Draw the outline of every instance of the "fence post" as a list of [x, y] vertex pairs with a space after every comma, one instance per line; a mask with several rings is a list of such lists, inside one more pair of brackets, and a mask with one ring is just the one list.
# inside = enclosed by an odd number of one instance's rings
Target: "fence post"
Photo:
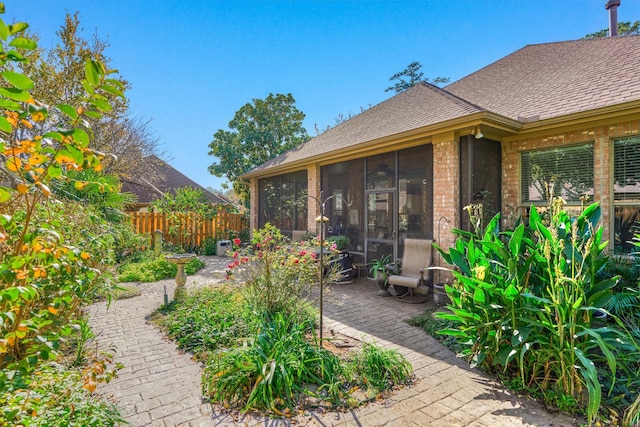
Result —
[[154, 258], [158, 258], [159, 257], [162, 251], [162, 240], [163, 232], [160, 230], [156, 230], [153, 234]]

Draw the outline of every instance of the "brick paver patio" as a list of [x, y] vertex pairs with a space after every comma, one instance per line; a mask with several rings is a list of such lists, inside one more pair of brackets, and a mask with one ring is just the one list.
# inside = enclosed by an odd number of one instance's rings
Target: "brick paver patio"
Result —
[[[477, 370], [468, 368], [466, 364], [420, 329], [406, 324], [403, 320], [424, 312], [428, 304], [405, 304], [390, 298], [377, 297], [375, 283], [359, 279], [352, 285], [334, 285], [324, 301], [325, 326], [336, 332], [399, 350], [412, 362], [417, 379], [417, 384], [398, 391], [387, 400], [344, 413], [309, 414], [296, 420], [295, 425], [322, 426], [383, 426], [387, 427], [420, 426], [573, 426], [579, 423], [566, 416], [550, 414], [534, 401], [515, 396], [503, 390]], [[140, 285], [142, 296], [115, 302], [108, 310], [103, 302], [90, 307], [91, 323], [101, 347], [116, 346], [116, 360], [125, 366], [111, 383], [101, 386], [100, 392], [113, 396], [131, 426], [285, 426], [293, 424], [288, 420], [273, 420], [260, 417], [227, 415], [202, 400], [200, 381], [201, 365], [182, 353], [148, 321], [148, 316], [162, 304], [165, 287], [169, 297], [173, 296], [175, 285], [174, 279]], [[203, 286], [223, 280], [227, 258], [203, 257], [207, 266], [196, 275], [188, 277], [187, 287]]]

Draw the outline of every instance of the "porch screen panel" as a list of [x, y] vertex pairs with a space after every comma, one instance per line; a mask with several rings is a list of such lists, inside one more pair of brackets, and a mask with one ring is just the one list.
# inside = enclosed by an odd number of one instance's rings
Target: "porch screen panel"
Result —
[[306, 200], [300, 200], [299, 195], [306, 194], [307, 186], [307, 171], [300, 171], [302, 172], [291, 173], [259, 180], [259, 223], [260, 227], [264, 226], [266, 223], [270, 223], [278, 228], [286, 234], [290, 234], [293, 229], [306, 229], [307, 217], [306, 204]]
[[631, 253], [638, 250], [633, 243], [634, 236], [640, 232], [640, 136], [614, 140], [613, 146], [614, 154], [614, 252], [621, 254]]
[[398, 204], [399, 222], [398, 226], [400, 235], [400, 249], [405, 238], [412, 238], [433, 239], [433, 150], [431, 144], [398, 151]]
[[321, 187], [324, 198], [331, 197], [325, 206], [325, 214], [329, 219], [327, 226], [327, 235], [345, 235], [350, 241], [348, 249], [353, 255], [363, 253], [364, 241], [364, 159], [357, 159], [321, 167]]
[[280, 200], [281, 188], [280, 177], [270, 177], [272, 178], [261, 179], [259, 182], [259, 204], [260, 212], [259, 221], [260, 227], [264, 226], [266, 223], [270, 223], [279, 227], [280, 223]]
[[371, 190], [386, 189], [394, 188], [396, 184], [395, 181], [396, 176], [395, 167], [396, 152], [392, 152], [368, 157], [366, 161], [367, 168], [366, 173], [367, 189]]
[[479, 227], [483, 229], [495, 214], [501, 210], [501, 195], [502, 151], [500, 142], [484, 138], [478, 139], [473, 136], [463, 136], [460, 140], [460, 217], [461, 230], [473, 231], [469, 212], [465, 207], [473, 207], [473, 214], [480, 217]]
[[548, 195], [552, 192], [554, 197], [561, 197], [568, 202], [579, 202], [581, 196], [586, 195], [594, 196], [594, 153], [593, 144], [583, 144], [579, 145], [526, 152], [521, 154], [521, 201], [525, 204], [544, 201], [548, 200]]
[[294, 223], [295, 197], [295, 174], [287, 174], [281, 176], [281, 222], [279, 227], [281, 231], [292, 231], [295, 227]]
[[307, 170], [301, 171], [295, 173], [295, 198], [296, 202], [294, 205], [294, 211], [295, 225], [294, 229], [299, 230], [307, 230], [308, 197], [306, 197], [308, 193], [307, 188], [308, 185], [307, 180]]
[[500, 142], [495, 141], [484, 138], [478, 140], [474, 138], [472, 193], [472, 203], [482, 202], [483, 208], [484, 224], [487, 224], [490, 219], [501, 210], [501, 199], [502, 153], [502, 148]]

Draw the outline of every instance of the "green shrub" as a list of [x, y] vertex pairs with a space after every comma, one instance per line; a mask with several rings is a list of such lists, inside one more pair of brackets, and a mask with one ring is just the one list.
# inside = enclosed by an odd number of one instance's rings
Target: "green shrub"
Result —
[[91, 330], [87, 318], [83, 317], [77, 321], [77, 327], [73, 329], [74, 333], [68, 336], [61, 349], [60, 362], [45, 362], [27, 369], [8, 369], [3, 371], [5, 376], [0, 382], [0, 425], [49, 426], [113, 426], [125, 423], [114, 403], [103, 396], [94, 394], [98, 383], [108, 383], [115, 375], [122, 365], [113, 363], [113, 352], [99, 352], [91, 345], [95, 336]]
[[114, 225], [112, 232], [114, 236], [114, 247], [115, 261], [120, 264], [128, 260], [137, 261], [143, 258], [144, 254], [148, 251], [151, 246], [151, 237], [147, 234], [136, 234], [131, 223], [123, 222], [122, 223]]
[[396, 386], [409, 384], [413, 379], [412, 366], [402, 355], [395, 350], [387, 349], [382, 348], [372, 343], [363, 343], [362, 349], [353, 355], [353, 360], [350, 362], [352, 366], [348, 370], [353, 376], [347, 379], [366, 390], [369, 396], [375, 396]]
[[217, 239], [213, 238], [214, 237], [207, 236], [204, 241], [202, 245], [202, 249], [201, 251], [203, 255], [208, 256], [212, 256], [217, 254]]
[[198, 258], [194, 258], [194, 259], [185, 264], [185, 273], [188, 275], [192, 275], [199, 271], [200, 270], [205, 266], [204, 262]]
[[245, 309], [243, 300], [240, 295], [225, 288], [204, 288], [192, 293], [178, 303], [174, 302], [160, 311], [163, 316], [159, 322], [162, 327], [167, 331], [168, 336], [176, 341], [179, 348], [193, 353], [200, 358], [205, 357], [208, 353], [236, 345], [239, 339], [251, 335], [248, 323], [249, 317]]
[[602, 400], [603, 378], [610, 377], [607, 385], [613, 385], [615, 379], [631, 393], [629, 386], [639, 373], [640, 347], [619, 318], [608, 313], [612, 323], [601, 328], [594, 323], [594, 314], [607, 311], [605, 306], [612, 294], [618, 278], [604, 278], [599, 274], [607, 262], [601, 227], [597, 226], [600, 216], [599, 204], [590, 205], [576, 218], [571, 218], [563, 208], [561, 200], [555, 200], [549, 213], [549, 222], [545, 225], [535, 207], [531, 209], [528, 229], [522, 222], [512, 231], [500, 233], [498, 228], [499, 216], [494, 217], [482, 234], [477, 235], [456, 229], [458, 237], [455, 246], [446, 251], [439, 249], [445, 260], [456, 267], [454, 284], [445, 288], [452, 302], [449, 306], [451, 313], [438, 313], [439, 318], [455, 322], [455, 327], [441, 332], [455, 337], [465, 347], [461, 353], [473, 364], [511, 376], [520, 376], [521, 383], [538, 388], [543, 395], [552, 394], [555, 400], [574, 401], [586, 411], [590, 422], [594, 421]]
[[[236, 246], [232, 261], [228, 267], [228, 278], [233, 279], [240, 288], [251, 309], [257, 313], [277, 313], [294, 314], [305, 309], [304, 299], [319, 285], [320, 267], [317, 261], [319, 250], [319, 241], [315, 240], [291, 243], [277, 228], [267, 223], [264, 228], [254, 231], [251, 248], [241, 249]], [[324, 256], [326, 284], [338, 280], [337, 262], [332, 268], [327, 267], [335, 252], [330, 251]]]
[[81, 315], [81, 307], [101, 297], [109, 297], [112, 291], [107, 272], [112, 261], [110, 248], [112, 243], [107, 224], [97, 216], [91, 207], [72, 202], [61, 203], [54, 200], [41, 199], [36, 206], [26, 206], [17, 201], [8, 206], [5, 214], [0, 216], [0, 234], [3, 240], [0, 244], [0, 383], [5, 378], [6, 369], [32, 369], [40, 361], [53, 360], [58, 355], [61, 342], [72, 333], [74, 324]]
[[135, 281], [144, 282], [152, 282], [169, 278], [175, 277], [177, 270], [177, 266], [171, 263], [163, 256], [154, 259], [152, 252], [148, 251], [142, 256], [139, 261], [133, 261], [122, 264], [118, 269], [118, 282], [131, 282]]
[[32, 375], [24, 376], [17, 372], [13, 372], [11, 379], [0, 391], [0, 425], [48, 426], [83, 427], [87, 426], [104, 427], [126, 424], [114, 403], [103, 397], [92, 394], [89, 380], [87, 374], [76, 368], [67, 368], [56, 363], [42, 364]]
[[347, 356], [353, 359], [342, 359], [320, 346], [313, 332], [317, 311], [307, 305], [304, 314], [286, 316], [281, 313], [263, 313], [256, 315], [237, 291], [229, 288], [204, 288], [190, 293], [187, 297], [159, 310], [161, 317], [157, 322], [182, 349], [194, 352], [198, 360], [209, 358], [203, 374], [203, 393], [216, 403], [243, 410], [258, 410], [281, 416], [292, 416], [296, 410], [314, 406], [338, 408], [351, 408], [362, 404], [350, 393], [361, 388], [370, 398], [401, 384], [406, 384], [412, 380], [411, 366], [397, 351], [379, 349], [375, 344], [365, 344], [362, 354], [354, 351]]
[[619, 277], [620, 278], [614, 287], [613, 292], [605, 304], [606, 310], [617, 316], [623, 316], [628, 313], [633, 312], [634, 307], [640, 307], [640, 266], [637, 254], [633, 253], [627, 256], [618, 256], [608, 259], [600, 275], [603, 278]]
[[[118, 282], [153, 282], [170, 278], [175, 277], [177, 273], [177, 265], [170, 262], [162, 255], [155, 259], [152, 252], [148, 251], [141, 256], [139, 261], [130, 261], [123, 264], [118, 268]], [[196, 258], [185, 264], [185, 274], [192, 275], [204, 267], [204, 262]]]
[[[276, 313], [272, 318], [264, 317], [253, 343], [248, 347], [237, 347], [215, 354], [205, 370], [203, 376], [203, 391], [214, 402], [239, 408], [243, 411], [258, 410], [282, 416], [291, 416], [304, 401], [307, 396], [320, 396], [325, 399], [338, 401], [342, 388], [333, 384], [338, 381], [341, 370], [339, 358], [306, 338], [307, 333], [311, 325], [295, 324], [281, 313]], [[314, 386], [315, 391], [311, 390], [310, 385]], [[325, 396], [321, 392], [330, 393]]]

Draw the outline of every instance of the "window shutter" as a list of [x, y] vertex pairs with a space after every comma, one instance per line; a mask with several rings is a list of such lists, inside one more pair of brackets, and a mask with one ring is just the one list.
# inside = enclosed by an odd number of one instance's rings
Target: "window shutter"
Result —
[[562, 197], [569, 202], [579, 201], [581, 196], [586, 194], [593, 195], [594, 186], [593, 181], [594, 159], [593, 144], [583, 144], [581, 145], [525, 152], [521, 154], [521, 174], [522, 202], [527, 203], [543, 201], [547, 200], [547, 190], [545, 184], [553, 185], [553, 195]]
[[614, 200], [640, 200], [640, 137], [634, 137], [614, 140]]

